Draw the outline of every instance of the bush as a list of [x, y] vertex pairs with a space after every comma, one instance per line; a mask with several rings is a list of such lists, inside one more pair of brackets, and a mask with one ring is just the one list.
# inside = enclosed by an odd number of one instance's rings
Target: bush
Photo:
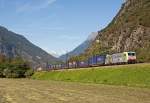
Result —
[[28, 64], [30, 63], [25, 62], [22, 58], [18, 57], [11, 59], [11, 61], [9, 60], [8, 59], [4, 54], [0, 54], [0, 77], [13, 78], [22, 78], [30, 76], [33, 74], [33, 71], [31, 70], [29, 65]]
[[10, 69], [6, 68], [5, 70], [4, 68], [3, 75], [3, 76], [7, 78], [11, 78], [12, 77], [11, 74], [12, 76], [12, 71]]
[[3, 69], [0, 68], [0, 76], [2, 79], [3, 75]]
[[15, 65], [17, 64], [4, 64], [2, 65], [1, 63], [0, 68], [1, 66], [0, 71], [0, 77], [13, 78], [22, 78], [31, 76], [33, 74], [33, 70], [32, 70], [26, 65], [24, 64], [20, 65], [22, 64], [17, 65], [19, 64]]

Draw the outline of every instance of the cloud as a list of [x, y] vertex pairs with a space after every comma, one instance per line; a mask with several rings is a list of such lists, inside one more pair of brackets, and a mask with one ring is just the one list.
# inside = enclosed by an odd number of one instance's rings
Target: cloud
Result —
[[[35, 11], [43, 9], [48, 7], [57, 1], [55, 0], [42, 0], [38, 3], [35, 3], [35, 0], [32, 4], [32, 2], [28, 2], [24, 3], [17, 7], [16, 11], [19, 12], [33, 11]], [[32, 0], [32, 1], [33, 1], [34, 0]]]
[[57, 50], [49, 50], [51, 49], [47, 47], [43, 47], [43, 50], [47, 51], [49, 54], [55, 57], [58, 57], [64, 54], [66, 54], [66, 51], [61, 49]]
[[64, 54], [66, 54], [66, 51], [64, 50], [59, 50], [59, 52], [57, 51], [58, 52], [54, 51], [52, 51], [52, 50], [48, 53], [55, 57], [58, 57]]

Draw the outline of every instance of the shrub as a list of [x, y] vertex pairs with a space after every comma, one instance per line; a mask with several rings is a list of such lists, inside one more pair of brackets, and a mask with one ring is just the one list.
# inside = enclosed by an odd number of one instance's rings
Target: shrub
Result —
[[25, 77], [27, 78], [31, 77], [34, 73], [34, 72], [31, 68], [29, 71], [28, 69], [25, 73]]
[[11, 78], [12, 76], [11, 77], [12, 73], [12, 72], [9, 68], [5, 68], [7, 69], [4, 69], [3, 74], [3, 76], [7, 78]]
[[3, 69], [0, 68], [0, 77], [3, 77]]
[[29, 64], [28, 66], [29, 63], [24, 61], [21, 57], [17, 57], [12, 59], [8, 59], [5, 55], [0, 53], [0, 77], [13, 78], [23, 78], [27, 76], [29, 76], [33, 74], [33, 72], [30, 68]]

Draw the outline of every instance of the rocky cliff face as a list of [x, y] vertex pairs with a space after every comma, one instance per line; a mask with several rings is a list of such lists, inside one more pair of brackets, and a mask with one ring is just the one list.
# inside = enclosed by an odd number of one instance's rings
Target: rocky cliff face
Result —
[[40, 48], [36, 46], [30, 42], [24, 37], [15, 33], [12, 32], [3, 27], [0, 27], [0, 53], [5, 55], [5, 56], [9, 58], [13, 58], [18, 56], [23, 58], [26, 61], [30, 62], [32, 67], [36, 67], [40, 66], [45, 67], [45, 66], [47, 62], [52, 63], [58, 62], [60, 61], [56, 58], [50, 55]]
[[[99, 34], [96, 38], [97, 41], [97, 39], [100, 41], [99, 46], [100, 53], [108, 52], [109, 53], [119, 52], [130, 51], [135, 51], [137, 52], [137, 56], [139, 61], [150, 61], [150, 0], [126, 0], [126, 1], [122, 6], [121, 10], [119, 12], [110, 24], [104, 29], [100, 31], [99, 30]], [[97, 48], [96, 47], [94, 41], [92, 45], [87, 51], [86, 53], [90, 53], [91, 51], [89, 50]]]
[[[3, 54], [7, 56], [7, 57], [14, 58], [16, 57], [16, 47], [13, 45], [1, 43], [3, 42], [0, 40], [0, 54]], [[0, 37], [0, 39], [1, 39], [1, 38]]]

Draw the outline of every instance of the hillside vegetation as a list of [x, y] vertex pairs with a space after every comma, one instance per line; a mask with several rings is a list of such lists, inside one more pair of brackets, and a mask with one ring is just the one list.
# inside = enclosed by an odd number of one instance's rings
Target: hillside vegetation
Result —
[[145, 87], [149, 87], [150, 89], [150, 64], [136, 64], [134, 65], [114, 66], [92, 68], [85, 69], [69, 70], [56, 71], [46, 72], [36, 72], [32, 77], [33, 79], [44, 80], [64, 81], [75, 82], [91, 83], [102, 84], [119, 85], [132, 86]]
[[[126, 1], [122, 6], [122, 7], [119, 12], [116, 16], [108, 26], [102, 30], [99, 31], [98, 35], [95, 40], [92, 44], [86, 51], [85, 53], [80, 56], [84, 58], [85, 56], [87, 57], [96, 54], [110, 53], [110, 54], [119, 52], [130, 51], [136, 51], [137, 53], [137, 60], [140, 62], [150, 62], [150, 0], [126, 0]], [[97, 40], [101, 41], [98, 43], [95, 41]]]

